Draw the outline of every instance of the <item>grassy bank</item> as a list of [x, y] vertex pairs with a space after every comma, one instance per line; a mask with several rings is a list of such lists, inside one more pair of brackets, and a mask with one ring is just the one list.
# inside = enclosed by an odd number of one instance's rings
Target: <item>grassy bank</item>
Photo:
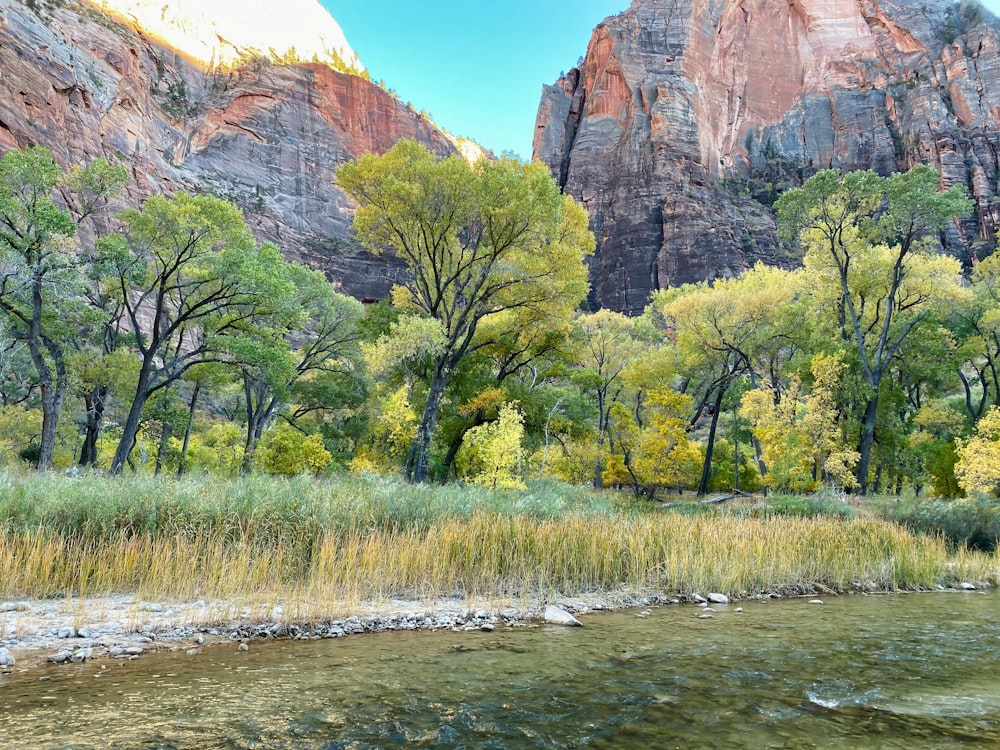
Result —
[[869, 518], [748, 517], [735, 514], [678, 515], [613, 508], [604, 496], [556, 484], [538, 484], [525, 493], [507, 494], [452, 487], [416, 487], [384, 478], [288, 481], [258, 478], [230, 482], [211, 479], [118, 479], [1, 476], [0, 481], [0, 599], [135, 592], [144, 599], [225, 599], [244, 603], [279, 600], [293, 603], [296, 616], [321, 617], [355, 601], [394, 597], [421, 598], [530, 599], [603, 591], [659, 592], [665, 594], [718, 591], [739, 596], [778, 591], [926, 588], [957, 580], [995, 580], [997, 564], [994, 556], [962, 553], [951, 556], [941, 538], [913, 534], [897, 525]]

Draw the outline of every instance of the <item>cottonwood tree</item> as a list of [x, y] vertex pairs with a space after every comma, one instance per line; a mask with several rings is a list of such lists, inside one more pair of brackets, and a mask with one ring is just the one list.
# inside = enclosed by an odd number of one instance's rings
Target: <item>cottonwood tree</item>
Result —
[[478, 335], [483, 321], [506, 310], [533, 309], [556, 320], [569, 314], [585, 297], [588, 287], [584, 257], [594, 250], [585, 211], [562, 194], [546, 168], [539, 163], [527, 164], [508, 157], [495, 162], [483, 160], [471, 165], [456, 155], [440, 160], [415, 141], [401, 141], [382, 156], [370, 154], [337, 170], [338, 182], [359, 205], [353, 224], [358, 238], [373, 252], [393, 251], [407, 265], [408, 279], [393, 292], [397, 305], [438, 321], [445, 339], [433, 362], [424, 407], [407, 461], [407, 478], [418, 482], [426, 479], [431, 443], [443, 398], [456, 367], [467, 356], [491, 343]]
[[970, 212], [973, 207], [962, 186], [955, 185], [942, 192], [937, 171], [920, 164], [909, 171], [883, 178], [870, 171], [853, 172], [841, 177], [835, 170], [824, 170], [811, 177], [801, 188], [789, 190], [775, 204], [785, 239], [797, 237], [806, 250], [805, 263], [820, 292], [832, 288], [833, 313], [842, 339], [855, 352], [865, 385], [858, 451], [857, 484], [861, 493], [867, 493], [881, 391], [894, 358], [914, 329], [929, 319], [950, 291], [957, 289], [956, 267], [938, 263], [937, 274], [923, 276], [927, 284], [909, 284], [938, 245], [937, 234], [957, 218]]
[[[657, 293], [652, 304], [667, 332], [675, 340], [687, 381], [685, 391], [691, 393], [694, 408], [690, 423], [693, 428], [707, 412], [709, 419], [709, 429], [698, 494], [703, 495], [708, 491], [716, 436], [724, 398], [732, 386], [745, 376], [755, 386], [765, 379], [774, 387], [784, 363], [800, 348], [803, 332], [802, 321], [792, 314], [792, 304], [801, 288], [802, 280], [798, 274], [758, 265], [738, 278], [686, 286]], [[758, 449], [758, 461], [763, 475], [765, 467]]]
[[[81, 250], [77, 237], [77, 226], [104, 206], [108, 198], [123, 188], [127, 178], [125, 169], [98, 159], [87, 168], [60, 169], [46, 147], [7, 151], [0, 162], [0, 307], [15, 337], [26, 342], [37, 375], [42, 412], [42, 423], [36, 467], [41, 472], [51, 467], [56, 440], [56, 430], [69, 383], [67, 353], [79, 339], [81, 317], [86, 310], [84, 269], [89, 261], [88, 253]], [[52, 195], [59, 189], [66, 191], [68, 207], [57, 205]]]
[[[274, 300], [275, 308], [264, 310], [265, 318], [254, 322], [259, 336], [232, 340], [242, 378], [247, 425], [243, 470], [248, 473], [252, 467], [256, 445], [277, 411], [292, 398], [297, 386], [316, 385], [318, 380], [348, 376], [355, 370], [359, 354], [360, 331], [358, 324], [364, 312], [360, 301], [336, 292], [322, 273], [288, 262], [283, 269], [290, 287], [281, 300]], [[301, 417], [308, 413], [334, 406], [321, 397], [299, 405], [294, 416]], [[306, 396], [313, 388], [301, 387], [298, 396]]]
[[252, 337], [257, 333], [251, 322], [261, 320], [286, 291], [281, 265], [285, 262], [276, 246], [266, 243], [259, 248], [235, 205], [212, 196], [192, 196], [182, 192], [171, 197], [155, 196], [146, 201], [141, 210], [129, 210], [120, 215], [125, 228], [101, 242], [102, 263], [115, 269], [117, 286], [128, 327], [134, 333], [139, 359], [134, 396], [109, 470], [120, 474], [136, 441], [145, 405], [152, 395], [172, 385], [194, 366], [211, 362], [232, 362], [233, 337]]

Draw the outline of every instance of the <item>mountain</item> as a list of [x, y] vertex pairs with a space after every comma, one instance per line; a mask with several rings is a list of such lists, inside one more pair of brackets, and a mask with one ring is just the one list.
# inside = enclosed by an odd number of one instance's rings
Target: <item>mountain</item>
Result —
[[872, 169], [885, 175], [923, 161], [940, 170], [943, 185], [963, 184], [977, 203], [976, 214], [942, 238], [948, 248], [969, 266], [989, 250], [1000, 222], [997, 182], [1000, 150], [1000, 23], [975, 0], [788, 0], [635, 0], [629, 9], [597, 26], [582, 64], [542, 91], [533, 154], [547, 164], [562, 186], [588, 209], [599, 246], [592, 262], [592, 304], [637, 313], [653, 290], [682, 283], [735, 275], [757, 261], [787, 265], [796, 261], [778, 241], [771, 205], [781, 191], [823, 168]]
[[[281, 6], [246, 0], [0, 0], [0, 150], [35, 145], [49, 146], [59, 164], [82, 163], [101, 156], [126, 165], [133, 177], [124, 202], [133, 206], [152, 194], [181, 190], [213, 193], [237, 202], [260, 239], [274, 240], [289, 257], [323, 269], [343, 290], [365, 300], [384, 297], [402, 265], [364, 252], [353, 240], [350, 228], [352, 205], [333, 181], [336, 167], [369, 151], [383, 152], [400, 138], [415, 138], [440, 155], [457, 153], [459, 145], [433, 124], [371, 82], [337, 26], [315, 0], [285, 0]], [[256, 29], [250, 18], [265, 19], [271, 28]]]

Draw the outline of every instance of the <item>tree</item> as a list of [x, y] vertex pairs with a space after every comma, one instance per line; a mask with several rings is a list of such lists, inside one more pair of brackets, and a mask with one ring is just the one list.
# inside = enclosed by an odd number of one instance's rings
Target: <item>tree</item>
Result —
[[491, 489], [524, 489], [525, 485], [521, 476], [523, 455], [524, 417], [514, 403], [507, 403], [500, 408], [497, 420], [470, 429], [458, 460], [463, 468], [463, 476], [474, 484]]
[[108, 237], [100, 245], [102, 263], [114, 268], [119, 299], [124, 308], [127, 324], [135, 336], [139, 359], [135, 393], [109, 470], [120, 474], [136, 440], [145, 404], [154, 393], [170, 386], [196, 365], [212, 362], [233, 362], [234, 338], [255, 335], [251, 322], [260, 320], [288, 291], [280, 266], [285, 262], [276, 246], [266, 243], [258, 249], [236, 206], [210, 196], [191, 196], [182, 192], [171, 197], [155, 196], [145, 202], [141, 211], [130, 210], [121, 215], [124, 230]]
[[[775, 203], [784, 238], [798, 237], [806, 251], [806, 265], [812, 276], [835, 288], [834, 311], [842, 341], [852, 343], [866, 386], [858, 449], [857, 484], [862, 494], [867, 493], [881, 388], [894, 357], [912, 331], [931, 315], [940, 296], [932, 287], [908, 285], [916, 267], [936, 245], [936, 234], [957, 218], [971, 212], [972, 204], [959, 184], [941, 192], [937, 171], [920, 164], [908, 172], [883, 178], [869, 171], [853, 172], [841, 178], [834, 170], [824, 170], [811, 177], [801, 188], [788, 191]], [[940, 268], [936, 281], [955, 289], [954, 269]]]
[[743, 377], [748, 377], [755, 387], [766, 374], [772, 388], [783, 363], [798, 349], [803, 333], [802, 320], [789, 312], [802, 284], [802, 275], [758, 265], [738, 278], [717, 280], [711, 284], [691, 285], [656, 293], [652, 303], [669, 335], [674, 338], [688, 376], [688, 389], [697, 393], [691, 423], [692, 429], [707, 411], [709, 418], [709, 429], [698, 494], [703, 495], [708, 491], [717, 429], [726, 392]]
[[979, 491], [1000, 495], [1000, 407], [992, 406], [978, 423], [976, 437], [957, 441], [957, 463], [955, 467], [955, 473], [961, 486], [967, 491]]
[[[14, 336], [26, 342], [38, 380], [42, 412], [42, 425], [36, 466], [40, 472], [51, 467], [59, 418], [68, 386], [66, 351], [74, 334], [74, 320], [83, 308], [83, 285], [82, 270], [88, 259], [80, 250], [76, 235], [77, 226], [101, 207], [107, 199], [123, 187], [127, 178], [125, 170], [99, 159], [86, 169], [76, 168], [64, 171], [53, 161], [50, 151], [43, 146], [9, 151], [0, 160], [0, 254], [5, 265], [0, 277], [0, 309], [7, 318]], [[60, 187], [70, 192], [72, 210], [56, 205], [53, 192]], [[53, 302], [60, 301], [58, 310]]]
[[508, 157], [496, 162], [481, 160], [472, 166], [456, 155], [440, 161], [415, 141], [401, 141], [381, 157], [370, 154], [337, 170], [338, 182], [359, 205], [353, 223], [358, 238], [374, 252], [392, 251], [407, 264], [408, 278], [393, 294], [398, 305], [440, 322], [445, 342], [434, 359], [423, 410], [407, 462], [407, 477], [418, 482], [426, 478], [431, 443], [444, 394], [456, 367], [469, 354], [491, 343], [478, 335], [482, 322], [506, 310], [533, 310], [554, 320], [566, 317], [585, 297], [588, 287], [584, 257], [593, 251], [593, 238], [587, 228], [587, 214], [568, 197], [564, 197], [544, 165], [523, 163]]
[[[291, 398], [296, 386], [310, 379], [347, 375], [353, 371], [360, 354], [358, 347], [360, 336], [358, 325], [364, 311], [359, 301], [336, 292], [322, 273], [294, 263], [287, 263], [274, 270], [284, 272], [290, 288], [281, 300], [273, 300], [271, 308], [262, 310], [264, 318], [253, 322], [258, 334], [252, 338], [233, 338], [234, 350], [242, 377], [247, 424], [243, 471], [250, 472], [257, 443], [278, 409]], [[298, 417], [333, 405], [314, 401], [295, 410]]]
[[594, 487], [600, 489], [604, 484], [603, 476], [611, 409], [624, 387], [623, 375], [631, 362], [642, 353], [645, 347], [639, 337], [636, 320], [615, 312], [603, 309], [591, 314], [581, 316], [578, 322], [582, 341], [580, 361], [582, 369], [576, 376], [576, 380], [584, 391], [593, 393], [597, 405], [596, 454], [593, 479]]

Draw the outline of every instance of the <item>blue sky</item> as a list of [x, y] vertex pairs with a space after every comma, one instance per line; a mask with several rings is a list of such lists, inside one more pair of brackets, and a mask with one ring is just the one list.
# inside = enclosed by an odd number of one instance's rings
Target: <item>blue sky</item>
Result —
[[[499, 3], [464, 0], [417, 2], [410, 0], [321, 0], [342, 28], [347, 39], [375, 80], [382, 80], [404, 100], [430, 113], [437, 123], [457, 135], [469, 137], [498, 153], [509, 151], [530, 159], [535, 117], [542, 85], [553, 83], [560, 73], [573, 67], [586, 50], [593, 28], [603, 19], [628, 8], [631, 0], [576, 0], [572, 3], [549, 0], [508, 0]], [[1000, 0], [983, 0], [983, 4], [1000, 16]]]
[[549, 0], [506, 0], [502, 3], [465, 0], [418, 2], [411, 0], [320, 0], [344, 31], [346, 38], [376, 82], [382, 80], [418, 110], [427, 110], [439, 125], [460, 136], [470, 137], [499, 154], [508, 150], [530, 159], [535, 117], [542, 85], [554, 83], [560, 73], [574, 67], [579, 57], [584, 55], [593, 29], [601, 20], [628, 8], [631, 0], [576, 0], [572, 3]]

